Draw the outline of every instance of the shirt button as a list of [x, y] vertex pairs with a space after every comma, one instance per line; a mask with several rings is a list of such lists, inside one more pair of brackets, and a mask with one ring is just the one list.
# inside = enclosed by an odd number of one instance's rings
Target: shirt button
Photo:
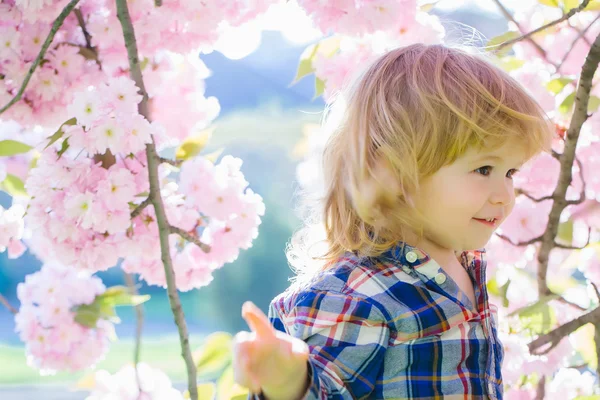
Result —
[[417, 258], [417, 254], [411, 251], [407, 253], [406, 252], [406, 257], [407, 261], [412, 263], [416, 261], [418, 257]]
[[439, 273], [435, 275], [435, 278], [434, 278], [437, 284], [443, 284], [446, 280], [447, 278], [445, 274], [443, 273]]

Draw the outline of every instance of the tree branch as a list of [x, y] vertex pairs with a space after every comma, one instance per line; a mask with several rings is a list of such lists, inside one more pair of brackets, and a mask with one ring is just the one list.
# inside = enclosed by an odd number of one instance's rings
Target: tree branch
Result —
[[206, 253], [210, 252], [211, 248], [210, 246], [206, 244], [201, 242], [197, 236], [190, 233], [180, 228], [174, 226], [170, 226], [170, 233], [174, 234], [178, 234], [180, 236], [184, 239], [195, 244], [199, 247]]
[[[184, 314], [176, 287], [175, 274], [173, 269], [168, 238], [170, 232], [169, 225], [160, 193], [160, 185], [158, 177], [158, 165], [159, 160], [153, 135], [152, 142], [146, 145], [146, 151], [150, 188], [149, 198], [154, 206], [159, 233], [161, 252], [161, 258], [164, 267], [168, 296], [175, 322], [178, 328], [181, 347], [181, 355], [185, 362], [187, 371], [188, 388], [191, 400], [198, 400], [198, 395], [196, 377], [196, 366], [193, 360], [189, 344], [189, 336]], [[126, 0], [116, 0], [118, 18], [122, 28], [129, 61], [130, 75], [140, 90], [143, 97], [138, 106], [139, 113], [150, 121], [148, 102], [148, 95], [143, 80], [139, 59], [135, 34]]]
[[[496, 4], [505, 18], [513, 22], [521, 34], [525, 34], [523, 29], [513, 16], [499, 0], [493, 0]], [[540, 54], [548, 63], [552, 64], [547, 57], [545, 50], [533, 39], [533, 38], [530, 37], [526, 38], [536, 49]], [[501, 47], [497, 48], [500, 49]]]
[[[523, 35], [519, 37], [505, 42], [497, 46], [497, 51], [505, 47], [513, 45], [513, 44], [526, 39], [528, 40], [531, 36], [537, 33], [568, 19], [588, 6], [590, 0], [583, 0], [581, 4], [576, 8], [571, 9], [571, 10], [560, 18], [538, 28]], [[494, 0], [497, 4], [498, 4], [498, 0]]]
[[540, 236], [533, 238], [528, 241], [521, 242], [515, 243], [508, 237], [504, 235], [497, 233], [496, 234], [497, 236], [513, 245], [514, 246], [518, 247], [523, 246], [527, 246], [542, 240], [542, 236]]
[[37, 56], [24, 79], [19, 90], [15, 96], [10, 102], [0, 109], [0, 114], [4, 113], [8, 109], [13, 105], [20, 100], [35, 70], [38, 66], [43, 58], [53, 39], [58, 30], [62, 25], [64, 21], [80, 0], [72, 0], [61, 12], [54, 22], [50, 31]]
[[[558, 182], [553, 194], [553, 202], [547, 225], [538, 254], [538, 291], [540, 298], [549, 292], [546, 280], [550, 252], [554, 246], [554, 242], [558, 229], [561, 213], [568, 204], [566, 197], [567, 190], [572, 180], [572, 169], [578, 140], [582, 125], [588, 118], [587, 112], [593, 77], [600, 61], [600, 34], [595, 40], [588, 54], [584, 63], [576, 92], [574, 110], [565, 139], [564, 149], [560, 159], [561, 168]], [[585, 200], [585, 192], [581, 200]]]
[[147, 206], [151, 204], [151, 200], [150, 197], [148, 197], [133, 210], [131, 214], [131, 219], [133, 219], [139, 215]]
[[[85, 39], [86, 45], [84, 48], [80, 47], [80, 52], [84, 51], [91, 55], [91, 58], [94, 59], [100, 70], [103, 68], [98, 58], [98, 53], [96, 48], [91, 45], [91, 36], [86, 28], [84, 19], [80, 9], [79, 8], [74, 10], [78, 23], [83, 33]], [[85, 54], [84, 57], [88, 57]]]
[[160, 162], [162, 163], [166, 163], [179, 168], [183, 162], [185, 160], [172, 160], [167, 158], [159, 157]]
[[16, 310], [0, 292], [0, 303], [4, 305], [12, 314], [14, 314], [18, 313], [17, 308]]
[[[138, 304], [135, 306], [136, 318], [135, 345], [134, 350], [134, 368], [135, 366], [137, 384], [140, 394], [142, 393], [142, 389], [141, 382], [138, 370], [138, 364], [140, 363], [141, 351], [141, 339], [144, 319], [143, 306], [142, 304]], [[125, 281], [130, 290], [132, 295], [137, 295], [138, 293], [135, 283], [131, 274], [124, 272]]]
[[[561, 326], [546, 334], [539, 337], [530, 343], [528, 344], [529, 350], [532, 355], [541, 355], [546, 354], [554, 348], [562, 339], [588, 323], [600, 324], [600, 307], [599, 307]], [[541, 351], [537, 352], [538, 348], [550, 343], [549, 347]]]

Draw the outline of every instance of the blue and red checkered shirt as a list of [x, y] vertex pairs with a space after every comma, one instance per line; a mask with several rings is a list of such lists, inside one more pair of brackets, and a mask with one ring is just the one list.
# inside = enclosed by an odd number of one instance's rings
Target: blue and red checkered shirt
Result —
[[[399, 244], [379, 257], [360, 259], [349, 252], [331, 268], [318, 274], [311, 284], [302, 289], [288, 290], [274, 298], [269, 307], [268, 316], [274, 328], [306, 342], [311, 349], [308, 364], [310, 385], [301, 399], [447, 399], [503, 399], [503, 389], [501, 369], [504, 352], [497, 333], [497, 307], [489, 303], [486, 285], [485, 249], [455, 253], [474, 283], [476, 307], [439, 265], [419, 248]], [[261, 399], [263, 394], [247, 397]]]

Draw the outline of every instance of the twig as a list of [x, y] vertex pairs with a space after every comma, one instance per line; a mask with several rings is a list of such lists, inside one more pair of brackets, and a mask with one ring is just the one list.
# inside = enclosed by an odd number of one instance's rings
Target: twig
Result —
[[151, 204], [151, 201], [149, 197], [148, 197], [133, 210], [131, 214], [131, 219], [132, 219], [138, 216], [147, 206]]
[[543, 375], [539, 380], [537, 384], [537, 388], [535, 400], [544, 400], [545, 396], [545, 389], [546, 375]]
[[523, 246], [527, 246], [542, 240], [542, 236], [539, 236], [534, 238], [527, 241], [515, 243], [508, 237], [504, 235], [497, 233], [496, 234], [497, 236], [513, 245], [514, 246], [518, 247]]
[[0, 293], [0, 303], [4, 305], [12, 314], [15, 314], [19, 311], [13, 307], [4, 296]]
[[[596, 345], [595, 347], [596, 355], [596, 359], [600, 361], [600, 322], [599, 324], [598, 322], [594, 324], [594, 341]], [[600, 377], [600, 363], [597, 363], [596, 372]]]
[[559, 296], [561, 297], [556, 298], [556, 300], [563, 303], [571, 306], [578, 309], [580, 311], [587, 311], [587, 308], [581, 306], [575, 303], [571, 302], [564, 298], [565, 297]]
[[159, 7], [162, 6], [162, 0], [154, 0], [155, 7]]
[[[546, 354], [556, 346], [565, 337], [588, 323], [599, 324], [600, 322], [600, 307], [598, 307], [593, 310], [555, 329], [548, 333], [537, 338], [528, 345], [530, 353], [536, 355], [541, 355]], [[538, 352], [536, 350], [550, 342], [550, 347]]]
[[573, 250], [580, 250], [585, 248], [586, 247], [590, 244], [591, 234], [591, 227], [588, 226], [588, 238], [586, 244], [582, 246], [563, 245], [555, 242], [554, 246], [559, 248]]
[[[505, 18], [513, 22], [521, 34], [524, 34], [524, 31], [520, 25], [513, 16], [499, 0], [493, 0], [496, 4]], [[536, 49], [540, 54], [548, 63], [553, 64], [549, 60], [545, 51], [533, 38], [529, 37], [525, 39], [527, 39]]]
[[166, 163], [176, 167], [180, 167], [183, 162], [183, 160], [173, 160], [161, 157], [159, 157], [159, 161], [162, 163]]
[[[497, 50], [504, 48], [518, 42], [529, 38], [533, 35], [548, 28], [568, 19], [588, 6], [590, 0], [583, 0], [581, 4], [576, 8], [571, 9], [571, 10], [560, 18], [540, 27], [521, 36], [515, 39], [509, 40], [497, 46]], [[498, 0], [493, 0], [496, 2]]]
[[199, 247], [206, 253], [210, 252], [211, 248], [210, 246], [206, 244], [201, 242], [198, 237], [180, 228], [174, 226], [170, 226], [170, 233], [175, 234], [177, 234], [186, 240], [195, 244]]
[[91, 45], [91, 36], [86, 28], [84, 19], [80, 9], [79, 8], [74, 10], [78, 23], [84, 35], [86, 46], [82, 49], [86, 49], [87, 52], [92, 54], [92, 57], [95, 61], [99, 67], [99, 69], [102, 69], [102, 65], [98, 58], [98, 53], [96, 48]]
[[[134, 353], [134, 363], [136, 374], [136, 378], [139, 391], [140, 395], [142, 393], [142, 389], [141, 382], [138, 369], [138, 364], [140, 363], [141, 353], [141, 340], [144, 318], [143, 307], [142, 303], [135, 306], [136, 318], [135, 342]], [[138, 293], [135, 283], [131, 274], [124, 272], [124, 276], [126, 283], [130, 290], [133, 295], [137, 295]]]
[[[150, 189], [149, 198], [154, 206], [159, 233], [161, 253], [161, 259], [164, 267], [169, 301], [179, 333], [181, 348], [181, 353], [186, 365], [189, 395], [191, 400], [198, 400], [198, 394], [196, 378], [197, 374], [196, 367], [191, 354], [187, 324], [176, 287], [175, 274], [173, 269], [168, 238], [169, 234], [169, 225], [160, 191], [160, 185], [158, 177], [158, 156], [153, 135], [152, 142], [146, 145], [146, 151]], [[140, 65], [134, 29], [128, 9], [127, 0], [116, 0], [118, 18], [122, 27], [125, 43], [127, 50], [131, 77], [139, 88], [142, 95], [142, 100], [138, 106], [139, 113], [150, 121], [148, 102], [148, 95], [144, 83]]]
[[[565, 139], [563, 152], [560, 158], [561, 167], [558, 182], [553, 194], [553, 202], [547, 225], [538, 254], [538, 292], [540, 297], [544, 296], [549, 291], [546, 280], [550, 252], [554, 246], [554, 242], [558, 229], [561, 213], [568, 204], [566, 197], [566, 192], [572, 180], [572, 169], [578, 140], [582, 125], [589, 117], [587, 112], [593, 77], [600, 61], [600, 34], [595, 40], [584, 62], [576, 92], [574, 110]], [[581, 193], [584, 197], [580, 200], [585, 200], [585, 193]]]
[[54, 22], [50, 31], [45, 41], [42, 46], [40, 51], [33, 63], [30, 67], [28, 72], [23, 81], [19, 90], [13, 99], [9, 101], [10, 102], [0, 109], [0, 115], [13, 105], [20, 100], [35, 70], [38, 66], [43, 58], [53, 39], [58, 30], [62, 25], [64, 21], [80, 0], [72, 0], [61, 12]]

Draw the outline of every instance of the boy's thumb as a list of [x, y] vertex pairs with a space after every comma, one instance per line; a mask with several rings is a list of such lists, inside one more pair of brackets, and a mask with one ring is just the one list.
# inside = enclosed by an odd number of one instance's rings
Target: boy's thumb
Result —
[[250, 301], [248, 301], [243, 304], [242, 309], [242, 316], [254, 333], [255, 332], [260, 338], [273, 338], [276, 336], [274, 330], [269, 321], [268, 317], [255, 305]]

